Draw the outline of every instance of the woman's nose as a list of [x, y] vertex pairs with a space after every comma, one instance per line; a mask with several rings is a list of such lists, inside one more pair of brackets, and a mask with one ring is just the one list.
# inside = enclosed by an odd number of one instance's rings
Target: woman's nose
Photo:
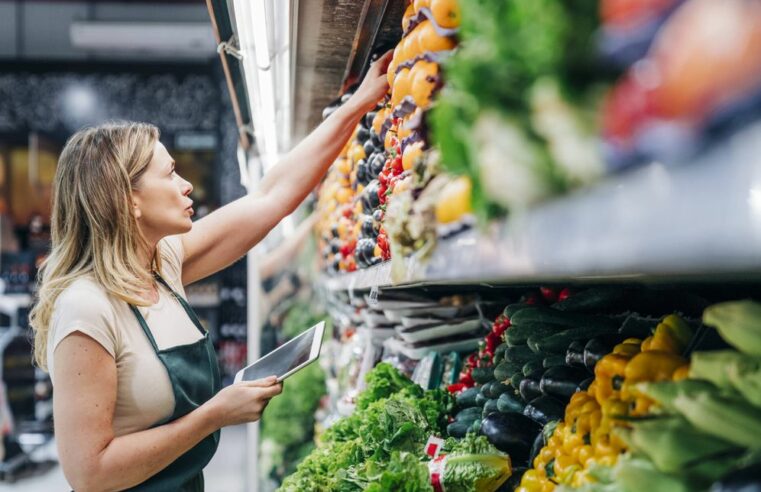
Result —
[[183, 195], [187, 196], [193, 191], [193, 187], [191, 183], [188, 181], [183, 179], [182, 190]]

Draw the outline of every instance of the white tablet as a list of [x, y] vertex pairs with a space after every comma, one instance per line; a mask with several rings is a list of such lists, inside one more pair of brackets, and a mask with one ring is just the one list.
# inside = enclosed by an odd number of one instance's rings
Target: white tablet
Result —
[[314, 361], [319, 357], [325, 322], [322, 321], [301, 334], [272, 351], [238, 372], [235, 378], [234, 382], [255, 380], [265, 378], [274, 375], [278, 377], [278, 383]]

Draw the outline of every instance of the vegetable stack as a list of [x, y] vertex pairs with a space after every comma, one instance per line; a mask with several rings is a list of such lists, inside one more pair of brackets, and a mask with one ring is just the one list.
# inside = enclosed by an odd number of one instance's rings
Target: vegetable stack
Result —
[[602, 357], [594, 366], [594, 378], [587, 390], [574, 393], [566, 409], [563, 421], [558, 424], [548, 441], [533, 461], [533, 468], [523, 475], [520, 490], [524, 492], [552, 490], [558, 484], [581, 485], [590, 480], [589, 472], [595, 464], [612, 466], [628, 445], [613, 429], [626, 426], [628, 417], [645, 415], [654, 401], [632, 390], [635, 384], [647, 381], [662, 381], [685, 375], [688, 361], [680, 356], [692, 337], [692, 331], [689, 325], [676, 315], [669, 315], [656, 326], [655, 333], [644, 340], [629, 338], [616, 345], [611, 353]]

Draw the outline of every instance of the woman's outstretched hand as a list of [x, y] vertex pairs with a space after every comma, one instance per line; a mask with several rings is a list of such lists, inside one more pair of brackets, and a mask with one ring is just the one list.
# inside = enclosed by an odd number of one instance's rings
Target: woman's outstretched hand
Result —
[[392, 58], [393, 51], [389, 50], [372, 64], [357, 90], [351, 98], [352, 102], [356, 102], [362, 114], [372, 110], [381, 98], [385, 95], [389, 88], [386, 74], [388, 66]]
[[283, 388], [282, 384], [278, 383], [275, 375], [267, 378], [251, 381], [245, 381], [233, 384], [223, 389], [207, 402], [218, 427], [247, 423], [259, 420], [270, 399], [281, 393]]

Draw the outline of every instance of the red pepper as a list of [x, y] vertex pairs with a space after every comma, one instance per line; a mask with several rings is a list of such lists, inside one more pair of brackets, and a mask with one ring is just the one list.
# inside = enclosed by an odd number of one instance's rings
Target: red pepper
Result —
[[462, 372], [458, 381], [468, 387], [471, 387], [475, 385], [475, 381], [474, 381], [470, 372], [463, 374]]
[[465, 389], [466, 387], [467, 386], [463, 383], [455, 383], [448, 386], [447, 389], [451, 394], [457, 393]]
[[540, 287], [540, 292], [542, 296], [547, 302], [552, 303], [556, 302], [558, 299], [558, 290], [550, 287]]
[[492, 356], [493, 356], [494, 352], [496, 348], [502, 341], [499, 335], [492, 332], [486, 336], [486, 352]]
[[532, 292], [526, 296], [524, 300], [525, 304], [532, 305], [536, 305], [541, 304], [540, 299], [540, 298], [536, 293]]
[[558, 301], [563, 301], [567, 299], [572, 296], [572, 292], [570, 288], [564, 288], [559, 292], [558, 297]]
[[345, 218], [349, 218], [350, 219], [352, 217], [353, 211], [351, 207], [345, 207], [343, 211], [342, 210], [342, 214]]

